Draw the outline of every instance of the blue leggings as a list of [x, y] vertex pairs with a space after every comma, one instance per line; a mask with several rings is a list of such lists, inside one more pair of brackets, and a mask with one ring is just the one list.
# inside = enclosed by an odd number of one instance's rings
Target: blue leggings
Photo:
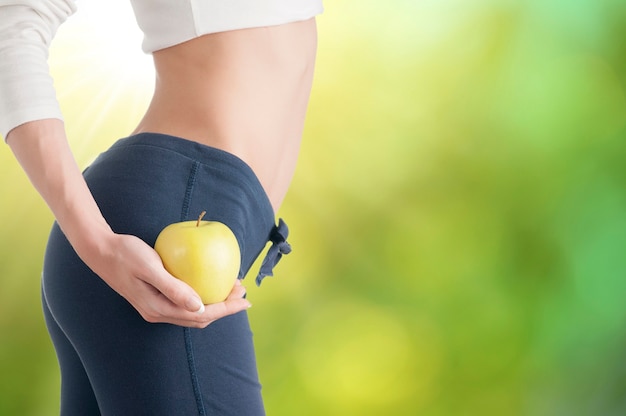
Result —
[[[253, 416], [264, 414], [251, 332], [246, 311], [216, 321], [204, 329], [193, 329], [167, 324], [153, 324], [145, 322], [135, 309], [88, 268], [77, 256], [55, 223], [50, 235], [45, 257], [43, 279], [43, 304], [46, 323], [56, 350], [61, 370], [61, 416], [216, 415]], [[239, 240], [242, 256], [240, 278], [244, 276], [275, 231], [273, 210], [263, 189], [251, 169], [242, 161], [229, 153], [193, 142], [161, 134], [144, 133], [118, 141], [85, 171], [85, 178], [103, 214], [115, 232], [136, 235], [152, 246], [159, 232], [169, 223], [196, 219], [202, 210], [207, 212], [205, 219], [221, 221], [231, 228]]]

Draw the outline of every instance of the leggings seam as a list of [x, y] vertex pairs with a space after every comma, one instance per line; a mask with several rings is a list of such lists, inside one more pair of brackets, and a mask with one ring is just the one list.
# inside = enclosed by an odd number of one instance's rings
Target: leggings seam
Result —
[[[184, 327], [184, 338], [188, 364], [192, 386], [198, 410], [199, 416], [206, 416], [204, 405], [197, 376], [190, 328]], [[196, 160], [191, 167], [181, 211], [181, 221], [184, 221], [188, 217], [193, 190], [196, 180], [197, 173], [200, 163]]]
[[181, 221], [185, 221], [189, 214], [190, 204], [192, 196], [194, 186], [196, 181], [197, 171], [201, 162], [196, 161], [192, 166], [190, 172], [184, 197], [181, 212]]
[[193, 346], [191, 336], [191, 329], [187, 327], [183, 328], [184, 332], [184, 337], [188, 363], [190, 374], [193, 390], [196, 401], [199, 416], [206, 416], [206, 413], [200, 390], [200, 388], [196, 371], [195, 361], [193, 351]]

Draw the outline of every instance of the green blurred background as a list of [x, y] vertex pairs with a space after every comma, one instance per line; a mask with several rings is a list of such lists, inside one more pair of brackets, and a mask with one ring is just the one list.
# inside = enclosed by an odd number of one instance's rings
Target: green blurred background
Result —
[[[626, 415], [626, 105], [626, 3], [621, 0], [400, 0], [382, 1], [327, 0], [325, 14], [319, 18], [320, 42], [318, 66], [299, 168], [280, 215], [290, 223], [293, 251], [259, 289], [248, 283], [260, 372], [269, 415], [533, 415]], [[39, 304], [39, 282], [42, 254], [52, 217], [24, 177], [6, 146], [0, 153], [0, 415], [39, 416], [57, 414], [59, 381], [55, 356], [44, 327]], [[103, 3], [70, 20], [55, 42], [51, 61], [75, 154], [83, 167], [110, 143], [132, 130], [149, 98], [151, 75], [133, 57], [122, 67], [113, 59], [101, 60], [89, 44], [100, 38], [115, 55], [129, 41], [123, 37], [103, 41], [94, 28], [110, 26]]]

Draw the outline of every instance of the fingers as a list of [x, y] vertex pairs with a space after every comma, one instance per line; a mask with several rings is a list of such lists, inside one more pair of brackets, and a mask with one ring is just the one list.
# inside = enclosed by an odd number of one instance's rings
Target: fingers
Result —
[[244, 286], [242, 286], [241, 281], [237, 279], [234, 285], [232, 290], [228, 296], [227, 299], [233, 299], [242, 298], [246, 295], [246, 290]]
[[169, 296], [180, 297], [180, 293], [176, 293], [176, 288], [172, 289], [168, 296], [161, 292], [157, 288], [148, 286], [144, 290], [143, 300], [145, 301], [144, 309], [137, 308], [141, 315], [147, 322], [154, 323], [168, 323], [186, 327], [203, 328], [220, 318], [243, 311], [251, 307], [250, 302], [243, 298], [246, 292], [245, 288], [237, 281], [227, 299], [223, 302], [207, 305], [203, 305], [203, 311], [191, 311], [173, 302]]
[[[111, 277], [106, 281], [111, 281], [113, 287], [125, 297], [136, 300], [133, 304], [141, 313], [141, 309], [136, 303], [143, 303], [142, 298], [131, 292], [135, 290], [142, 290], [141, 284], [146, 284], [152, 287], [162, 294], [172, 303], [192, 313], [202, 313], [204, 309], [200, 296], [187, 284], [171, 275], [164, 267], [160, 257], [156, 251], [140, 239], [129, 235], [117, 235], [118, 248], [113, 252], [118, 253], [119, 258], [115, 258], [119, 263], [116, 274], [102, 273]], [[122, 283], [115, 284], [116, 279]]]
[[251, 305], [246, 299], [240, 298], [233, 299], [228, 299], [224, 302], [208, 305], [207, 304], [205, 312], [202, 317], [205, 318], [207, 323], [205, 326], [216, 320], [226, 316], [234, 314], [245, 310], [251, 307]]
[[149, 278], [146, 282], [153, 286], [169, 300], [174, 304], [179, 306], [190, 312], [200, 314], [204, 313], [205, 307], [199, 295], [186, 283], [170, 275], [162, 266], [152, 271]]
[[250, 308], [251, 306], [250, 302], [242, 297], [246, 295], [246, 290], [239, 280], [237, 279], [230, 294], [224, 302], [207, 305], [205, 305], [205, 311], [197, 317], [198, 319], [198, 323], [203, 327], [220, 318], [240, 312]]

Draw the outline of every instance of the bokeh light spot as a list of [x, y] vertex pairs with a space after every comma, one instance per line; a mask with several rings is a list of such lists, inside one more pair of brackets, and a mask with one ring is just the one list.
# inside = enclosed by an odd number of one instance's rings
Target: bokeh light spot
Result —
[[409, 335], [409, 329], [394, 314], [375, 306], [352, 301], [335, 303], [323, 307], [302, 327], [297, 349], [297, 363], [305, 384], [316, 397], [338, 407], [356, 409], [372, 406], [390, 405], [410, 396], [416, 408], [431, 399], [436, 388], [436, 379], [440, 365], [440, 354], [435, 333], [426, 325]]

